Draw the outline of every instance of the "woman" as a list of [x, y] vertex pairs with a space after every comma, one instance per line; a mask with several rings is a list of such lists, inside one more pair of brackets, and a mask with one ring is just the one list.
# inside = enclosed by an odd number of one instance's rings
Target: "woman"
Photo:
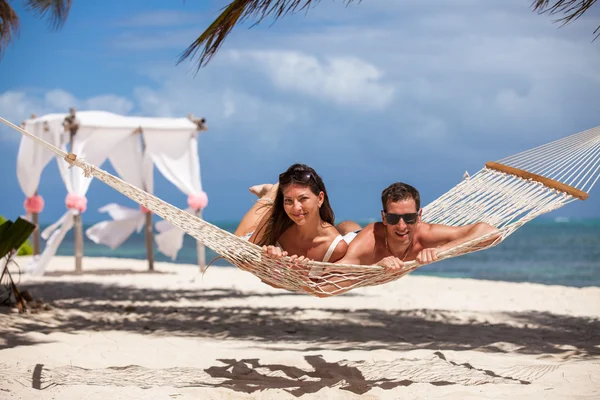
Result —
[[256, 203], [246, 214], [235, 232], [236, 236], [244, 236], [250, 241], [263, 247], [266, 253], [273, 257], [281, 257], [289, 254], [325, 262], [334, 262], [344, 257], [348, 246], [334, 225], [334, 214], [330, 205], [326, 189], [321, 178], [311, 167], [301, 164], [294, 164], [285, 172], [280, 174], [278, 183], [274, 185], [261, 185], [250, 189], [260, 196]]

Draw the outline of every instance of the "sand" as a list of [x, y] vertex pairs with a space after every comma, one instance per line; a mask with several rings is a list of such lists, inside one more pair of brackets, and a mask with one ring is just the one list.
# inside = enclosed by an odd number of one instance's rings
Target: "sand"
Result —
[[52, 309], [21, 315], [6, 307], [0, 307], [0, 399], [297, 399], [396, 399], [400, 398], [489, 399], [567, 399], [600, 398], [600, 288], [580, 288], [461, 279], [409, 276], [387, 285], [359, 289], [341, 296], [323, 299], [290, 293], [267, 286], [248, 273], [232, 268], [212, 267], [202, 277], [195, 266], [156, 263], [156, 273], [147, 273], [145, 261], [102, 258], [84, 258], [84, 276], [73, 275], [74, 261], [69, 257], [54, 257], [44, 278], [22, 276], [20, 287], [45, 301]]

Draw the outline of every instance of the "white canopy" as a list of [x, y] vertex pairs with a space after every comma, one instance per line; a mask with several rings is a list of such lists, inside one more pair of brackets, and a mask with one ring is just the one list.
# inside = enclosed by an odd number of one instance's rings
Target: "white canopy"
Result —
[[[94, 111], [84, 111], [77, 114], [77, 119], [79, 126], [77, 133], [74, 137], [71, 151], [94, 165], [101, 165], [106, 159], [115, 146], [131, 135], [134, 128], [123, 123], [119, 124], [123, 117], [110, 113]], [[73, 219], [80, 211], [70, 208], [58, 221], [47, 228], [42, 233], [42, 237], [47, 240], [46, 246], [43, 252], [39, 257], [35, 257], [28, 266], [28, 270], [35, 274], [42, 274], [48, 262], [52, 258], [67, 232], [73, 227]], [[57, 158], [58, 166], [67, 191], [71, 195], [84, 197], [91, 182], [91, 178], [87, 178], [77, 169], [70, 169], [67, 162]], [[67, 114], [49, 114], [29, 121], [36, 130], [46, 125], [53, 136], [61, 137], [60, 145], [65, 151], [69, 133], [64, 132], [63, 122]], [[106, 127], [100, 127], [100, 121], [105, 121]]]
[[[81, 111], [76, 113], [78, 128], [74, 138], [72, 152], [85, 159], [92, 164], [101, 166], [108, 157], [121, 178], [149, 192], [153, 193], [152, 162], [156, 163], [160, 172], [186, 194], [199, 194], [202, 190], [196, 137], [197, 125], [187, 118], [157, 118], [124, 116], [102, 111]], [[101, 208], [100, 212], [108, 212], [113, 221], [104, 221], [88, 229], [86, 233], [93, 241], [115, 248], [121, 244], [136, 230], [140, 231], [144, 220], [142, 210], [129, 208], [115, 204], [110, 204]], [[27, 196], [33, 195], [37, 188], [42, 170], [52, 157], [50, 153], [29, 140], [22, 140], [19, 155], [17, 173], [22, 189]], [[73, 227], [73, 218], [79, 211], [70, 209], [56, 222], [44, 230], [42, 237], [48, 240], [43, 253], [34, 259], [28, 267], [29, 272], [42, 274], [47, 263], [53, 256], [66, 234]], [[69, 141], [69, 132], [64, 131], [63, 122], [69, 114], [48, 114], [25, 122], [25, 129], [66, 150], [66, 145]], [[68, 194], [84, 197], [92, 181], [76, 169], [69, 169], [69, 165], [62, 159], [56, 159]], [[178, 229], [174, 243], [165, 243], [157, 236], [158, 249], [174, 258], [183, 241], [183, 232]], [[144, 136], [148, 156], [143, 155], [139, 135], [142, 131]]]
[[[171, 132], [180, 130], [187, 131], [196, 130], [196, 124], [187, 118], [165, 118], [126, 116], [103, 111], [80, 111], [75, 115], [81, 126], [85, 126], [89, 128], [112, 129], [129, 129], [134, 130], [141, 127], [143, 129], [166, 129]], [[69, 114], [49, 114], [37, 118], [33, 121], [54, 121], [58, 118], [61, 122]]]

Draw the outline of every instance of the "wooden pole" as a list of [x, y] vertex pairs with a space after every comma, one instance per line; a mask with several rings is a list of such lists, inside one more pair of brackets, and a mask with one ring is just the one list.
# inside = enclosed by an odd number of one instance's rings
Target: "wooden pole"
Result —
[[[32, 234], [32, 237], [33, 255], [40, 255], [40, 240], [39, 217], [39, 213], [35, 212], [32, 215], [32, 222], [36, 227]], [[37, 115], [32, 113], [29, 118], [33, 120], [37, 118]], [[46, 131], [49, 129], [46, 122], [44, 125], [44, 130]], [[20, 124], [23, 129], [25, 126], [25, 121]], [[36, 189], [34, 196], [38, 196], [38, 193]]]
[[[33, 249], [33, 254], [35, 255], [39, 255], [40, 253], [40, 234], [39, 219], [39, 215], [36, 211], [35, 213], [32, 213], [32, 222], [36, 227], [32, 235]], [[36, 190], [36, 194], [37, 196], [37, 192]]]
[[[41, 235], [39, 223], [39, 213], [32, 213], [32, 223], [37, 226], [33, 234], [33, 254], [38, 256], [41, 252]], [[43, 125], [43, 129], [45, 133], [49, 131], [49, 126], [47, 120]], [[31, 114], [31, 119], [37, 118], [36, 114]], [[35, 194], [37, 197], [38, 193], [36, 189]]]
[[[206, 269], [206, 254], [205, 247], [201, 242], [197, 240], [196, 244], [197, 250], [198, 265], [200, 269], [201, 273], [204, 273]], [[197, 216], [202, 219], [202, 210], [196, 210], [196, 216]]]
[[[83, 273], [82, 262], [84, 251], [83, 233], [81, 213], [79, 213], [74, 216], [74, 238], [75, 246], [74, 250], [75, 262], [75, 271], [78, 275]], [[71, 107], [69, 115], [65, 119], [64, 123], [65, 129], [69, 131], [70, 135], [70, 150], [73, 154], [74, 139], [78, 129], [78, 126], [75, 115], [75, 109]]]
[[77, 274], [83, 274], [82, 264], [83, 252], [84, 252], [82, 223], [81, 214], [74, 215], [74, 223], [75, 245], [75, 270]]
[[[145, 241], [146, 249], [148, 264], [148, 271], [154, 271], [154, 259], [155, 261], [154, 253], [153, 240], [152, 217], [152, 212], [145, 213]], [[145, 154], [146, 148], [142, 130], [143, 129], [139, 128], [134, 132], [140, 134], [142, 150], [142, 161]], [[143, 189], [146, 191], [145, 182]]]
[[153, 241], [152, 218], [152, 213], [146, 213], [145, 216], [146, 217], [145, 224], [145, 238], [147, 254], [148, 264], [148, 271], [154, 271], [154, 254]]
[[[198, 264], [202, 273], [206, 270], [206, 261], [205, 257], [206, 255], [205, 246], [199, 241], [197, 241], [197, 250]], [[196, 125], [197, 132], [207, 131], [208, 129], [205, 118], [197, 118], [192, 114], [188, 114], [187, 118]], [[197, 210], [195, 214], [200, 218], [202, 218], [202, 210]]]

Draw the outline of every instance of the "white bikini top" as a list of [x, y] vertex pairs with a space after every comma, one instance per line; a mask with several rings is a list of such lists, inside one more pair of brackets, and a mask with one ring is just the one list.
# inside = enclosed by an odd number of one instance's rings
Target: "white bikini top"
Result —
[[[338, 235], [332, 242], [325, 255], [322, 261], [323, 262], [329, 262], [331, 256], [335, 250], [335, 249], [339, 243], [343, 238], [343, 236], [342, 235]], [[280, 242], [276, 242], [276, 246], [283, 250], [283, 249], [279, 243]]]

